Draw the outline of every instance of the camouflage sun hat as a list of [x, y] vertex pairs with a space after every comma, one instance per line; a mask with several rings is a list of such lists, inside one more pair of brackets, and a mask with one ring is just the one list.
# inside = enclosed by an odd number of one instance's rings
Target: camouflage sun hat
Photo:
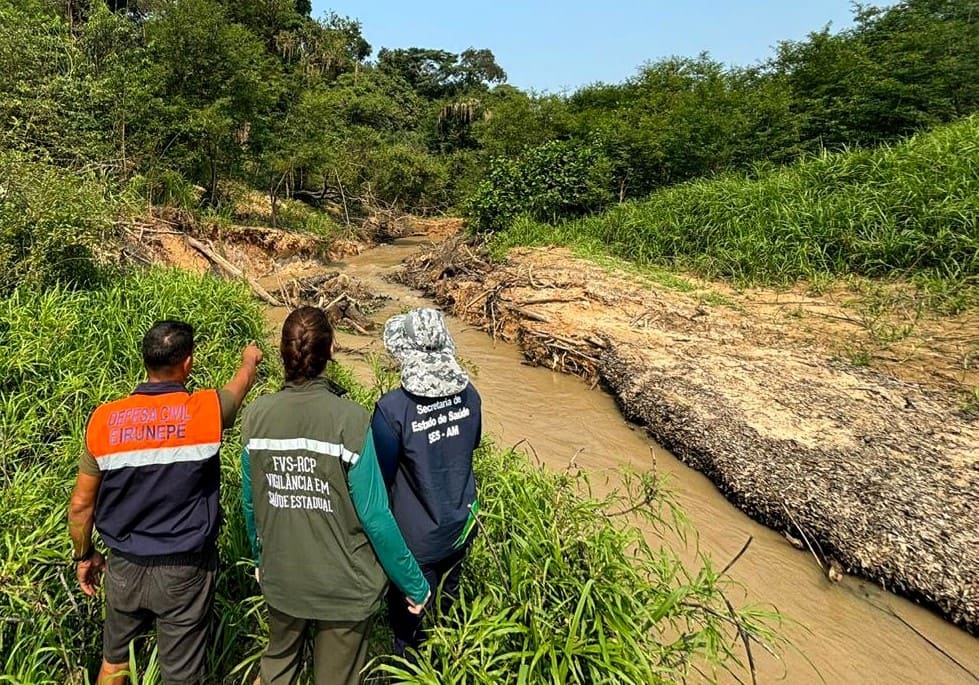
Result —
[[385, 348], [401, 365], [401, 383], [405, 390], [421, 397], [445, 397], [462, 391], [469, 383], [468, 376], [455, 359], [455, 346], [441, 311], [429, 308], [419, 308], [390, 318], [385, 324], [383, 338]]

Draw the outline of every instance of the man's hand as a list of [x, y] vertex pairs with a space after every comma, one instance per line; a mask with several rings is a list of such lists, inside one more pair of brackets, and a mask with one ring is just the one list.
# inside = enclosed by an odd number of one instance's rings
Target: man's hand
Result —
[[102, 554], [96, 551], [92, 555], [89, 559], [77, 563], [76, 568], [76, 574], [81, 588], [84, 593], [89, 596], [94, 596], [100, 584], [102, 574], [105, 568], [105, 560]]
[[431, 590], [429, 592], [421, 603], [417, 604], [413, 602], [410, 598], [406, 598], [408, 605], [408, 611], [413, 615], [420, 615], [424, 610], [424, 609], [432, 595]]
[[262, 351], [254, 341], [248, 344], [244, 349], [242, 353], [242, 364], [250, 364], [256, 367], [262, 362], [264, 355]]
[[243, 350], [241, 355], [242, 363], [232, 380], [223, 387], [230, 393], [234, 402], [236, 412], [240, 408], [245, 397], [257, 379], [257, 367], [262, 361], [264, 356], [262, 351], [255, 342], [250, 342]]

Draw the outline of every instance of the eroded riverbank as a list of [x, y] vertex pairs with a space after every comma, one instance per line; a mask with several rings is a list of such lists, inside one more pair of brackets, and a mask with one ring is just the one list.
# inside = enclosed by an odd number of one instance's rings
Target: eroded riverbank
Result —
[[[760, 683], [781, 679], [794, 683], [829, 683], [918, 682], [975, 683], [967, 671], [979, 672], [979, 642], [929, 611], [886, 592], [874, 584], [849, 577], [836, 584], [826, 579], [807, 552], [794, 550], [782, 535], [751, 520], [726, 501], [707, 478], [684, 465], [622, 420], [611, 395], [590, 389], [583, 380], [525, 364], [522, 352], [457, 318], [450, 321], [462, 358], [477, 371], [476, 383], [484, 397], [487, 427], [506, 446], [528, 439], [541, 461], [551, 468], [565, 468], [572, 457], [600, 483], [607, 477], [614, 480], [624, 465], [648, 469], [655, 455], [656, 468], [669, 477], [700, 538], [690, 543], [690, 557], [696, 544], [709, 553], [719, 567], [733, 558], [749, 535], [755, 542], [732, 569], [731, 576], [744, 585], [747, 601], [772, 604], [792, 620], [784, 629], [795, 645], [779, 661], [757, 652]], [[415, 290], [388, 282], [387, 277], [399, 270], [401, 261], [416, 252], [424, 241], [417, 240], [382, 246], [332, 266], [392, 299], [373, 318], [378, 322], [403, 308], [431, 304]], [[382, 350], [376, 336], [342, 334], [340, 360], [355, 367], [366, 381], [371, 373], [363, 355]], [[943, 656], [928, 640], [949, 653]]]
[[[755, 523], [728, 502], [707, 478], [673, 458], [623, 421], [610, 395], [592, 390], [579, 379], [522, 363], [526, 352], [488, 336], [481, 328], [452, 318], [451, 325], [464, 361], [476, 371], [476, 383], [484, 397], [487, 429], [505, 446], [527, 439], [542, 462], [551, 468], [564, 468], [571, 459], [591, 473], [596, 484], [616, 479], [623, 465], [648, 469], [655, 454], [656, 469], [672, 478], [673, 488], [700, 535], [687, 551], [692, 560], [695, 545], [708, 552], [719, 567], [733, 558], [750, 535], [755, 541], [733, 568], [730, 575], [745, 586], [744, 596], [731, 597], [737, 604], [747, 601], [774, 605], [792, 621], [783, 628], [795, 645], [779, 661], [756, 649], [760, 682], [779, 680], [795, 683], [940, 682], [945, 683], [976, 682], [969, 672], [979, 672], [979, 642], [928, 611], [886, 592], [871, 583], [848, 577], [836, 584], [828, 582], [808, 553], [794, 550], [779, 533]], [[425, 241], [411, 240], [381, 246], [335, 264], [281, 264], [261, 281], [268, 287], [288, 286], [295, 275], [340, 272], [371, 292], [391, 298], [373, 317], [375, 324], [403, 308], [431, 303], [417, 291], [388, 281], [405, 258], [417, 252]], [[340, 361], [353, 366], [365, 381], [372, 374], [364, 355], [382, 351], [376, 329], [366, 335], [342, 333]], [[549, 281], [536, 268], [532, 277], [538, 286]], [[287, 308], [270, 309], [273, 321], [282, 319]], [[544, 312], [549, 303], [535, 303], [527, 311]], [[497, 284], [488, 279], [480, 284], [479, 293]], [[697, 320], [696, 309], [679, 311]], [[602, 312], [607, 305], [594, 304], [591, 308]], [[558, 293], [564, 300], [574, 293]], [[615, 292], [605, 295], [613, 303]], [[539, 329], [544, 323], [531, 321]]]
[[754, 330], [762, 325], [742, 313], [709, 307], [697, 299], [619, 274], [555, 250], [523, 250], [502, 264], [490, 265], [463, 242], [416, 257], [407, 268], [406, 281], [434, 296], [447, 310], [520, 344], [532, 359], [599, 379], [615, 394], [627, 417], [645, 426], [653, 437], [714, 482], [738, 506], [758, 520], [807, 542], [823, 561], [938, 607], [949, 619], [974, 631], [979, 627], [979, 507], [979, 434], [975, 422], [937, 390], [827, 358], [820, 349], [762, 343]]

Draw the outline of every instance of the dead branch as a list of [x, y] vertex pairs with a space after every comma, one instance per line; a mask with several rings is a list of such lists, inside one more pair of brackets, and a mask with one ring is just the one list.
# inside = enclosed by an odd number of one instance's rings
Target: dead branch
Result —
[[361, 335], [366, 336], [371, 336], [370, 332], [358, 324], [349, 317], [345, 317], [344, 320], [348, 325]]
[[811, 545], [805, 532], [794, 519], [784, 504], [782, 506], [783, 510], [791, 523], [800, 533], [808, 549], [816, 561], [822, 571], [826, 574], [828, 574], [827, 568], [815, 551], [812, 545]]
[[747, 551], [753, 540], [753, 536], [750, 535], [743, 546], [736, 556], [724, 567], [720, 573], [721, 576], [725, 575], [745, 553]]
[[248, 276], [240, 269], [224, 258], [219, 255], [213, 250], [194, 238], [187, 236], [186, 240], [190, 246], [194, 248], [215, 264], [234, 277], [245, 280], [255, 294], [261, 299], [270, 305], [278, 307], [283, 305], [266, 290], [256, 281]]
[[328, 311], [337, 305], [343, 300], [348, 297], [347, 293], [343, 291], [339, 296], [335, 297], [332, 301], [323, 308], [324, 311]]
[[549, 347], [561, 350], [567, 353], [572, 354], [597, 364], [599, 360], [577, 349], [563, 345], [557, 342], [551, 342]]
[[535, 298], [523, 301], [521, 304], [526, 305], [537, 304], [560, 303], [567, 303], [585, 300], [588, 298], [576, 297], [567, 298], [557, 297], [542, 297], [540, 298]]
[[593, 336], [588, 336], [583, 339], [587, 342], [603, 350], [608, 348], [607, 342], [603, 340]]
[[152, 260], [140, 254], [134, 250], [127, 247], [124, 247], [121, 251], [122, 255], [129, 258], [143, 263], [147, 265], [151, 265], [153, 264]]
[[494, 289], [493, 288], [484, 291], [471, 300], [463, 307], [462, 312], [468, 312], [471, 308], [473, 306], [484, 298], [492, 293]]
[[146, 224], [138, 222], [125, 222], [125, 225], [139, 228], [141, 234], [143, 233], [169, 235], [186, 235], [184, 231], [153, 228], [150, 224]]
[[550, 323], [550, 319], [544, 315], [519, 307], [512, 307], [511, 309], [525, 318], [544, 323]]
[[737, 620], [737, 614], [730, 600], [722, 593], [721, 595], [727, 607], [733, 621], [737, 627], [738, 634], [741, 639], [746, 652], [749, 669], [753, 685], [757, 685], [757, 677], [755, 661], [751, 648], [751, 643], [749, 634], [742, 622]]

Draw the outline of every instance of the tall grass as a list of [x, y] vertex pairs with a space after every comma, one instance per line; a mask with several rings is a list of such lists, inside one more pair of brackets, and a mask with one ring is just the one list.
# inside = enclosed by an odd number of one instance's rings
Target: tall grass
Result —
[[88, 286], [99, 281], [99, 247], [116, 233], [111, 219], [130, 204], [130, 198], [123, 199], [117, 188], [94, 173], [66, 169], [52, 163], [34, 160], [27, 155], [0, 149], [0, 295], [7, 295], [17, 286], [47, 287], [57, 284]]
[[[416, 665], [380, 656], [373, 662], [374, 675], [415, 683], [509, 682], [646, 683], [677, 681], [695, 669], [743, 668], [739, 640], [770, 641], [774, 615], [754, 610], [733, 611], [723, 596], [725, 581], [707, 562], [688, 571], [666, 544], [652, 547], [634, 525], [636, 514], [646, 518], [648, 530], [665, 533], [678, 519], [668, 495], [652, 479], [637, 480], [633, 492], [601, 501], [588, 497], [581, 475], [548, 473], [531, 467], [522, 455], [485, 445], [476, 461], [481, 490], [481, 531], [464, 573], [463, 598], [448, 616], [440, 618]], [[95, 405], [126, 393], [143, 377], [137, 346], [143, 332], [157, 318], [178, 317], [192, 322], [199, 330], [193, 385], [214, 386], [230, 378], [246, 340], [263, 338], [261, 313], [240, 286], [205, 277], [155, 270], [122, 278], [109, 286], [89, 292], [20, 290], [0, 303], [0, 495], [4, 507], [0, 549], [0, 683], [88, 683], [100, 659], [101, 600], [85, 598], [76, 588], [64, 515], [88, 416]], [[234, 431], [222, 452], [223, 501], [227, 520], [219, 542], [223, 564], [218, 579], [215, 634], [208, 682], [251, 683], [265, 640], [264, 606], [245, 559], [249, 553], [240, 511], [238, 436]], [[156, 655], [151, 640], [133, 650], [132, 663], [142, 685], [159, 683]], [[374, 389], [357, 386], [347, 370], [334, 368], [333, 379], [351, 388], [353, 398], [369, 406], [391, 380], [382, 376]], [[271, 354], [256, 392], [268, 392], [281, 377]], [[390, 640], [381, 624], [374, 634], [373, 654], [383, 654]], [[607, 514], [635, 507], [628, 517]]]
[[[0, 501], [4, 502], [0, 560], [0, 682], [37, 683], [82, 682], [98, 664], [101, 652], [101, 602], [86, 599], [76, 587], [66, 526], [66, 509], [89, 414], [99, 403], [127, 394], [144, 376], [138, 349], [143, 332], [158, 318], [183, 318], [197, 327], [197, 346], [192, 384], [200, 388], [229, 381], [239, 361], [240, 350], [248, 340], [262, 338], [261, 312], [241, 287], [223, 281], [164, 271], [151, 271], [126, 277], [105, 288], [84, 292], [19, 290], [0, 304]], [[231, 565], [219, 577], [220, 614], [214, 658], [216, 670], [226, 672], [255, 648], [241, 636], [259, 633], [254, 601], [255, 587], [247, 584], [249, 574]], [[229, 519], [220, 542], [225, 561], [243, 558], [247, 550], [238, 502], [240, 482], [233, 439], [223, 454], [225, 511]]]
[[[700, 568], [687, 569], [664, 539], [674, 539], [683, 517], [655, 477], [628, 478], [621, 491], [600, 499], [588, 496], [587, 477], [579, 472], [554, 473], [532, 467], [522, 453], [483, 447], [476, 463], [480, 486], [481, 528], [465, 570], [460, 601], [435, 623], [417, 661], [383, 660], [375, 668], [401, 682], [435, 685], [479, 683], [615, 683], [641, 685], [680, 682], [697, 673], [709, 681], [721, 668], [746, 678], [747, 665], [740, 636], [758, 650], [778, 642], [772, 630], [778, 616], [758, 607], [736, 611], [724, 598], [729, 582], [704, 558]], [[640, 519], [621, 520], [627, 511]]]
[[979, 283], [979, 115], [917, 136], [899, 144], [873, 149], [824, 154], [779, 170], [764, 172], [755, 177], [734, 175], [696, 181], [658, 191], [645, 200], [622, 204], [600, 215], [551, 227], [524, 219], [493, 239], [497, 250], [520, 244], [574, 244], [646, 265], [663, 265], [748, 282], [784, 283], [823, 275], [906, 276], [935, 279], [945, 283]]

